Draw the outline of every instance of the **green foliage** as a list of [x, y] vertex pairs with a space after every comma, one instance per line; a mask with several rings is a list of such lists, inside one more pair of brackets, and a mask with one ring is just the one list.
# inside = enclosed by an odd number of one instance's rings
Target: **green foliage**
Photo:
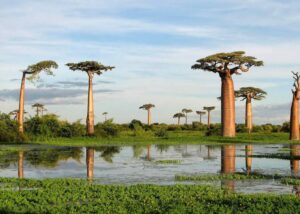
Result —
[[53, 73], [52, 69], [57, 69], [58, 67], [57, 63], [55, 61], [49, 60], [45, 60], [47, 61], [41, 61], [35, 64], [28, 66], [28, 68], [24, 71], [25, 73], [30, 75], [30, 76], [26, 78], [30, 81], [38, 80], [39, 78], [39, 74], [43, 71], [48, 75], [53, 75]]
[[95, 134], [96, 136], [105, 137], [117, 137], [119, 135], [120, 131], [120, 126], [119, 126], [116, 124], [114, 124], [112, 119], [108, 120], [103, 123], [98, 123], [95, 127]]
[[295, 185], [300, 186], [300, 179], [298, 178], [299, 179], [293, 178], [285, 178], [281, 179], [281, 181], [282, 184]]
[[247, 194], [231, 193], [215, 187], [195, 185], [180, 185], [164, 186], [141, 184], [143, 185], [100, 185], [94, 184], [86, 180], [76, 179], [49, 179], [43, 180], [13, 179], [1, 178], [0, 182], [5, 188], [0, 189], [0, 212], [3, 213], [286, 213], [297, 212], [300, 208], [300, 199], [293, 195], [257, 194]]
[[222, 180], [239, 180], [258, 179], [272, 179], [275, 177], [272, 175], [266, 175], [253, 173], [249, 175], [248, 175], [244, 173], [234, 173], [230, 174], [214, 174], [190, 175], [175, 175], [175, 180], [180, 181], [203, 181]]
[[135, 130], [139, 125], [139, 127], [143, 127], [143, 125], [141, 121], [139, 120], [134, 119], [129, 123], [129, 127], [131, 130]]
[[11, 143], [17, 143], [24, 142], [28, 141], [27, 137], [23, 134], [20, 134], [18, 131], [17, 122], [13, 120], [11, 120], [9, 115], [0, 112], [0, 142]]
[[155, 163], [160, 164], [181, 164], [182, 162], [182, 160], [158, 160], [156, 161], [155, 162]]
[[211, 124], [210, 127], [205, 134], [207, 136], [221, 136], [221, 124]]
[[65, 64], [69, 67], [69, 69], [74, 71], [78, 70], [86, 72], [91, 72], [99, 75], [103, 73], [105, 71], [111, 70], [115, 68], [116, 67], [110, 66], [106, 66], [98, 62], [94, 61], [82, 61], [84, 62], [74, 63], [69, 63]]
[[154, 132], [154, 134], [156, 137], [165, 138], [163, 139], [168, 139], [169, 135], [168, 134], [167, 129], [162, 128]]

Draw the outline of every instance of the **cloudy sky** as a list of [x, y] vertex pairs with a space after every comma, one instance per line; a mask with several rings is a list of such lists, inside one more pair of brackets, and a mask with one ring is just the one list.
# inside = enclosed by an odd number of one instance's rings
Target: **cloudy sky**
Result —
[[[34, 84], [27, 82], [26, 89], [26, 110], [33, 116], [33, 110], [30, 106], [36, 102], [44, 103], [49, 111], [69, 120], [84, 119], [86, 115], [87, 87], [87, 74], [80, 72], [74, 72], [67, 69], [65, 63], [89, 60], [96, 60], [106, 65], [117, 66], [114, 70], [94, 78], [94, 90], [96, 122], [103, 120], [102, 112], [107, 111], [116, 122], [127, 122], [134, 118], [145, 121], [147, 113], [137, 108], [141, 105], [150, 102], [157, 105], [153, 112], [153, 122], [174, 123], [172, 115], [184, 108], [200, 110], [206, 105], [214, 105], [218, 108], [213, 115], [213, 122], [220, 122], [220, 104], [216, 97], [220, 95], [220, 78], [214, 73], [190, 70], [191, 65], [198, 59], [214, 53], [241, 50], [266, 62], [264, 67], [254, 68], [248, 73], [234, 77], [236, 89], [243, 86], [259, 87], [268, 92], [267, 99], [253, 103], [255, 123], [281, 123], [289, 118], [292, 80], [290, 70], [300, 71], [300, 2], [296, 0], [177, 0], [52, 0], [45, 1], [37, 0], [1, 0], [0, 17], [0, 75], [0, 111], [8, 112], [17, 108], [21, 74], [20, 70], [41, 60], [51, 59], [57, 61], [60, 66], [54, 77], [42, 75], [40, 81]], [[242, 123], [244, 114], [244, 103], [237, 100], [237, 121]], [[191, 120], [197, 120], [197, 115], [191, 114]]]

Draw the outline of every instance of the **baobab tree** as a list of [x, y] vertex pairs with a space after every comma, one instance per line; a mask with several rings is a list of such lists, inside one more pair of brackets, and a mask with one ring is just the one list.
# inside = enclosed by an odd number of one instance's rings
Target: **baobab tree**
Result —
[[180, 112], [175, 114], [174, 113], [173, 118], [178, 118], [178, 123], [176, 124], [180, 125], [180, 121], [181, 117], [185, 117], [185, 114], [184, 114]]
[[38, 80], [39, 78], [39, 74], [43, 71], [48, 75], [53, 75], [53, 73], [52, 69], [57, 69], [58, 67], [57, 63], [54, 61], [49, 60], [45, 61], [41, 61], [35, 64], [31, 65], [29, 65], [26, 69], [22, 71], [22, 77], [20, 90], [19, 103], [19, 108], [18, 125], [18, 129], [20, 133], [24, 133], [24, 102], [25, 84], [25, 80], [27, 79], [30, 81]]
[[106, 123], [107, 119], [108, 112], [103, 112], [102, 115], [104, 115], [104, 120]]
[[77, 70], [82, 71], [87, 73], [89, 79], [88, 86], [88, 94], [87, 115], [86, 123], [87, 131], [87, 135], [91, 136], [94, 135], [94, 110], [93, 89], [93, 78], [95, 74], [100, 76], [103, 72], [111, 70], [115, 68], [116, 67], [110, 66], [106, 66], [98, 62], [94, 61], [82, 61], [84, 62], [74, 63], [69, 63], [65, 64], [69, 67], [70, 70], [75, 71]]
[[207, 113], [204, 111], [196, 111], [196, 115], [197, 113], [200, 117], [200, 124], [202, 124], [202, 115], [205, 115]]
[[185, 115], [185, 124], [189, 123], [188, 122], [188, 113], [191, 113], [192, 111], [193, 110], [184, 108], [183, 110], [182, 108], [182, 113], [186, 114]]
[[[14, 117], [12, 118], [17, 121], [18, 119], [19, 114], [19, 110], [14, 110], [10, 112], [9, 115]], [[26, 110], [25, 112], [24, 110], [24, 114], [27, 114]]]
[[32, 105], [33, 106], [31, 107], [36, 109], [36, 116], [39, 117], [39, 113], [41, 113], [45, 110], [42, 109], [44, 109], [44, 105], [39, 103], [36, 103]]
[[252, 130], [253, 126], [252, 107], [252, 99], [256, 100], [260, 100], [264, 99], [267, 94], [266, 92], [259, 88], [251, 87], [242, 87], [237, 91], [235, 92], [235, 96], [238, 97], [242, 98], [241, 102], [242, 101], [246, 100], [245, 117], [245, 125], [248, 130], [249, 134]]
[[300, 90], [300, 74], [298, 73], [292, 72], [294, 80], [294, 89], [292, 89], [293, 98], [291, 107], [290, 116], [290, 135], [289, 139], [292, 140], [299, 140], [299, 108]]
[[150, 125], [151, 123], [151, 108], [153, 108], [156, 106], [154, 104], [148, 103], [150, 104], [145, 104], [139, 107], [139, 109], [142, 109], [147, 110], [147, 116], [148, 114], [147, 119], [147, 124]]
[[210, 112], [214, 110], [215, 108], [215, 106], [209, 106], [205, 107], [202, 107], [204, 108], [202, 109], [207, 111], [208, 118], [207, 119], [207, 126], [209, 130], [210, 127], [210, 123], [211, 119]]
[[236, 132], [235, 127], [235, 106], [234, 85], [232, 75], [237, 74], [242, 74], [239, 72], [247, 72], [253, 66], [262, 66], [264, 62], [256, 60], [256, 58], [251, 56], [245, 56], [245, 51], [234, 51], [236, 52], [224, 53], [219, 53], [202, 58], [198, 60], [196, 64], [195, 64], [190, 68], [195, 69], [199, 69], [215, 73], [218, 73], [221, 79], [222, 86], [221, 87], [221, 110], [222, 132], [222, 136], [230, 137], [234, 137]]

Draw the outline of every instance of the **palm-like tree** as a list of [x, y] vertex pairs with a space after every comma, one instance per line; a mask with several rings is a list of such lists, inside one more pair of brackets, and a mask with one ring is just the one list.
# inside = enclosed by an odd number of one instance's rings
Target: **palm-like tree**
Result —
[[256, 100], [260, 100], [264, 99], [267, 94], [266, 92], [259, 88], [251, 87], [243, 87], [236, 91], [234, 96], [242, 98], [242, 101], [246, 100], [245, 119], [245, 125], [247, 128], [249, 133], [251, 132], [253, 127], [252, 108], [252, 102], [251, 104], [252, 99]]
[[173, 118], [178, 118], [178, 123], [176, 124], [180, 125], [180, 121], [181, 117], [185, 117], [185, 114], [184, 114], [180, 112], [175, 114], [174, 113]]
[[[49, 60], [47, 61], [41, 61], [35, 64], [31, 65], [29, 65], [26, 69], [22, 71], [22, 77], [20, 90], [19, 105], [18, 127], [20, 133], [24, 133], [24, 102], [25, 84], [25, 80], [27, 79], [31, 81], [38, 80], [39, 78], [39, 74], [43, 71], [48, 75], [53, 75], [53, 73], [52, 69], [57, 69], [58, 67], [57, 63], [54, 61]], [[29, 75], [27, 78], [25, 76]]]
[[147, 124], [150, 125], [151, 123], [151, 108], [155, 107], [155, 105], [150, 103], [149, 104], [145, 104], [139, 107], [139, 109], [142, 109], [147, 110], [148, 115], [147, 120]]
[[186, 114], [185, 115], [185, 124], [189, 123], [188, 122], [188, 113], [191, 113], [192, 111], [193, 110], [184, 108], [183, 110], [182, 108], [182, 113]]
[[202, 115], [205, 115], [207, 113], [204, 111], [196, 111], [196, 115], [197, 113], [200, 117], [200, 124], [202, 124]]
[[104, 115], [104, 121], [107, 121], [107, 118], [108, 112], [103, 112], [102, 115]]
[[44, 105], [39, 103], [36, 103], [32, 105], [33, 106], [31, 107], [36, 109], [36, 116], [39, 117], [39, 113], [42, 113], [43, 114]]
[[87, 117], [86, 121], [87, 129], [87, 135], [91, 135], [90, 136], [94, 134], [94, 110], [93, 89], [93, 78], [95, 74], [100, 76], [103, 72], [111, 70], [116, 67], [110, 66], [106, 66], [98, 62], [94, 61], [83, 61], [85, 62], [73, 63], [69, 63], [65, 64], [70, 68], [68, 69], [75, 71], [77, 70], [82, 71], [87, 73], [89, 79], [88, 88], [88, 102]]
[[215, 108], [215, 106], [206, 106], [208, 107], [203, 107], [203, 110], [206, 110], [208, 114], [206, 115], [208, 115], [207, 122], [207, 127], [210, 128], [210, 124], [211, 118], [210, 112], [214, 110]]
[[289, 139], [292, 140], [299, 140], [299, 108], [300, 90], [300, 75], [299, 73], [291, 72], [293, 73], [294, 83], [294, 88], [292, 91], [293, 97], [290, 115], [290, 135]]
[[235, 107], [234, 84], [232, 79], [232, 75], [236, 74], [240, 74], [240, 72], [247, 72], [253, 66], [263, 66], [263, 61], [257, 61], [255, 57], [249, 56], [245, 56], [245, 51], [236, 51], [229, 53], [219, 53], [202, 58], [196, 61], [198, 62], [192, 66], [192, 69], [199, 69], [219, 74], [222, 83], [221, 90], [221, 111], [222, 131], [222, 135], [228, 137], [234, 137], [236, 132], [235, 127]]

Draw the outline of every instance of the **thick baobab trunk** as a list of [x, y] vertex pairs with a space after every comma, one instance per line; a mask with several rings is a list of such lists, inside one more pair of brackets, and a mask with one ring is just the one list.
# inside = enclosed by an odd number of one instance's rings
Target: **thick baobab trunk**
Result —
[[293, 94], [293, 100], [291, 108], [290, 117], [290, 140], [299, 140], [299, 102], [297, 98]]
[[245, 148], [245, 159], [246, 169], [248, 176], [251, 172], [252, 166], [252, 145], [246, 145]]
[[248, 130], [249, 133], [251, 133], [253, 127], [252, 118], [252, 107], [251, 98], [246, 98], [246, 104], [245, 119], [245, 125]]
[[201, 125], [202, 123], [202, 115], [200, 113], [200, 121], [199, 121]]
[[93, 92], [93, 75], [92, 73], [88, 73], [89, 80], [88, 91], [88, 107], [86, 124], [87, 126], [87, 135], [91, 135], [90, 136], [94, 134], [94, 109]]
[[210, 111], [207, 112], [208, 116], [207, 121], [207, 126], [209, 130], [210, 127]]
[[186, 112], [185, 119], [185, 124], [187, 125], [188, 116]]
[[180, 117], [178, 117], [178, 125], [180, 125]]
[[23, 76], [22, 77], [20, 90], [19, 101], [19, 105], [18, 122], [18, 129], [20, 133], [24, 133], [24, 124], [23, 126], [24, 122], [24, 101], [25, 85], [26, 73], [23, 72]]
[[227, 146], [222, 146], [221, 155], [221, 172], [225, 174], [228, 174], [235, 173], [235, 146], [233, 145], [225, 145]]
[[147, 111], [148, 115], [147, 120], [148, 125], [152, 124], [151, 123], [151, 111], [149, 108]]
[[230, 75], [228, 74], [222, 77], [221, 76], [222, 81], [221, 94], [221, 107], [222, 115], [221, 113], [222, 129], [222, 136], [227, 137], [235, 137], [235, 103], [234, 86], [233, 81]]
[[[221, 152], [221, 173], [228, 174], [236, 173], [235, 172], [235, 146], [233, 145], [225, 145], [227, 146], [223, 146]], [[222, 187], [224, 186], [225, 188], [229, 190], [234, 191], [235, 183], [233, 180], [223, 180], [221, 183]]]
[[298, 176], [299, 174], [299, 160], [297, 160], [296, 161], [295, 156], [300, 156], [300, 145], [291, 145], [290, 147], [291, 149], [290, 154], [291, 158], [290, 162], [291, 172], [292, 176]]
[[86, 148], [86, 161], [87, 173], [87, 177], [88, 179], [92, 179], [94, 175], [94, 149], [92, 148]]
[[23, 151], [19, 151], [18, 154], [18, 178], [24, 178], [24, 153]]

